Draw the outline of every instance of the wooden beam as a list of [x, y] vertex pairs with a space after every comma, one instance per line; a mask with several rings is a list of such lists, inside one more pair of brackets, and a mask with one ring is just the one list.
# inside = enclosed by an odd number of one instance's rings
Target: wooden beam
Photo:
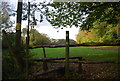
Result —
[[[57, 60], [65, 60], [67, 58], [63, 57], [54, 57], [50, 58], [33, 58], [29, 60], [38, 61], [44, 61]], [[78, 59], [82, 57], [80, 57], [69, 57], [69, 59]]]
[[43, 72], [34, 73], [33, 76], [38, 76], [45, 75], [52, 72], [57, 72], [64, 73], [64, 71], [65, 67], [60, 67], [53, 69]]
[[[105, 44], [99, 43], [101, 44], [79, 44], [69, 45], [69, 47], [73, 47], [86, 46], [120, 46], [120, 45], [115, 45]], [[29, 49], [40, 48], [46, 47], [49, 48], [55, 48], [62, 47], [66, 47], [66, 45], [39, 45], [35, 46], [30, 46]]]
[[[120, 64], [120, 63], [119, 63], [112, 61], [93, 61], [95, 62], [91, 61], [81, 61], [83, 60], [79, 61], [75, 61], [69, 60], [69, 63], [75, 63], [88, 64], [102, 64], [107, 63]], [[54, 63], [65, 63], [65, 60], [58, 60], [60, 61], [56, 60], [51, 60], [47, 62]]]

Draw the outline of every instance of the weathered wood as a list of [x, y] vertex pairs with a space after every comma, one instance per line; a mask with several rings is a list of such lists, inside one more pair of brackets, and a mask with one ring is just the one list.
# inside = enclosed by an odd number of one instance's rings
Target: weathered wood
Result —
[[67, 80], [69, 77], [69, 31], [66, 31], [66, 57], [65, 70], [65, 74]]
[[96, 61], [92, 62], [88, 61], [85, 62], [85, 61], [80, 63], [85, 64], [99, 64], [110, 63], [119, 64], [119, 63], [112, 61]]
[[[27, 60], [25, 60], [26, 64], [25, 62], [26, 68], [26, 77], [28, 74], [28, 58], [25, 59]], [[27, 45], [26, 45], [26, 57], [27, 57], [28, 57], [29, 51], [29, 49]], [[26, 43], [27, 44], [27, 40], [28, 38], [26, 36]]]
[[[47, 61], [44, 61], [43, 64], [43, 69], [44, 71], [48, 70]], [[43, 48], [43, 54], [44, 58], [46, 58], [46, 54], [44, 46]]]
[[43, 48], [43, 54], [44, 58], [46, 58], [46, 54], [44, 46]]
[[56, 72], [63, 73], [64, 75], [65, 67], [60, 67], [46, 71], [42, 72], [34, 73], [33, 76], [38, 76], [45, 75], [49, 73]]
[[15, 49], [18, 55], [20, 54], [21, 48], [21, 28], [22, 14], [22, 0], [20, 1], [18, 1], [17, 11], [17, 15], [16, 26], [16, 40], [15, 45], [16, 45]]
[[16, 25], [16, 40], [15, 38], [16, 42], [15, 40], [15, 46], [14, 50], [17, 58], [17, 60], [19, 63], [21, 72], [22, 72], [24, 68], [24, 64], [23, 60], [21, 56], [21, 28], [22, 14], [22, 3], [23, 5], [22, 1], [24, 0], [18, 0], [17, 12]]
[[[100, 64], [109, 63], [120, 64], [120, 63], [119, 63], [112, 61], [93, 61], [95, 62], [91, 61], [75, 61], [69, 60], [69, 63], [75, 63], [88, 64]], [[60, 61], [56, 60], [51, 60], [47, 62], [54, 63], [65, 63], [67, 61], [63, 60], [58, 60]]]
[[[82, 73], [82, 63], [79, 63], [78, 69], [80, 73], [81, 71]], [[82, 59], [82, 57], [77, 60], [81, 61]]]
[[[33, 58], [29, 60], [38, 61], [44, 61], [57, 60], [65, 60], [65, 57], [54, 57], [50, 58]], [[69, 57], [69, 59], [78, 59], [82, 57], [80, 57]]]
[[51, 48], [64, 47], [66, 46], [64, 45], [38, 45], [36, 46], [30, 46], [29, 49], [40, 48], [46, 47]]
[[[55, 48], [62, 47], [66, 47], [66, 45], [39, 45], [35, 46], [30, 46], [29, 49], [40, 48], [46, 47], [49, 48]], [[103, 44], [76, 44], [72, 45], [69, 45], [69, 47], [73, 47], [86, 46], [114, 46], [116, 45]], [[119, 46], [118, 44], [117, 46]]]

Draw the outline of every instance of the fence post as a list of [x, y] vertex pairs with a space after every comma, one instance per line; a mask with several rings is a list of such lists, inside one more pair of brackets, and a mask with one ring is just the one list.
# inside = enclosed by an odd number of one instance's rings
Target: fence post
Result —
[[69, 77], [69, 31], [66, 31], [66, 59], [65, 70], [65, 74], [67, 80]]
[[[82, 72], [82, 63], [79, 63], [78, 67], [78, 71], [81, 72]], [[82, 59], [82, 57], [81, 57], [77, 60], [81, 61]]]
[[[15, 48], [18, 56], [19, 54], [20, 56], [21, 46], [21, 28], [22, 14], [22, 2], [18, 2], [20, 1], [18, 0], [17, 13], [16, 27], [16, 39], [15, 43], [16, 47]], [[22, 1], [23, 0], [21, 0], [21, 1]]]
[[[48, 70], [47, 61], [43, 61], [43, 69], [44, 71]], [[45, 47], [43, 47], [43, 52], [44, 58], [46, 58]]]

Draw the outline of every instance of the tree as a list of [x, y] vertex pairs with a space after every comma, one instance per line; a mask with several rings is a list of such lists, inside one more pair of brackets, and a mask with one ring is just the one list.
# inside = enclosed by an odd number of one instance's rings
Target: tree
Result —
[[66, 40], [64, 39], [58, 39], [57, 44], [60, 45], [65, 45]]
[[28, 29], [24, 28], [22, 30], [22, 41], [25, 46], [26, 44], [26, 42], [27, 30]]
[[[6, 40], [4, 34], [2, 37], [2, 49], [8, 49], [8, 45], [7, 44], [8, 40]], [[13, 47], [14, 45], [15, 47], [15, 34], [13, 33], [8, 33], [8, 38], [9, 36], [10, 40], [13, 40], [11, 42]]]
[[[66, 3], [60, 2], [54, 2], [56, 3], [47, 4], [52, 7], [52, 9], [48, 9], [46, 13], [46, 18], [55, 28], [64, 27], [72, 27], [73, 25], [77, 27], [81, 27], [80, 30], [88, 30], [92, 27], [91, 32], [87, 32], [86, 34], [83, 34], [84, 36], [85, 37], [80, 39], [84, 39], [79, 41], [83, 41], [84, 40], [84, 42], [100, 42], [104, 41], [105, 43], [105, 40], [102, 40], [108, 37], [110, 38], [106, 39], [107, 42], [109, 40], [107, 39], [111, 39], [114, 37], [112, 37], [113, 35], [116, 39], [116, 34], [112, 32], [105, 33], [111, 28], [111, 26], [115, 27], [118, 23], [118, 22], [120, 15], [120, 11], [119, 13], [120, 7], [120, 3], [108, 3], [104, 2], [94, 3], [90, 3], [74, 2], [64, 2]], [[99, 35], [95, 34], [97, 33], [93, 31], [95, 30], [96, 31], [98, 30], [93, 29], [96, 27], [94, 27], [96, 22], [97, 20], [97, 23], [103, 23], [100, 25], [102, 25], [101, 27], [99, 26], [101, 30], [99, 30], [98, 32], [100, 31]], [[97, 39], [95, 38], [96, 36], [97, 38]], [[106, 37], [105, 35], [106, 33]], [[108, 35], [109, 33], [109, 37]], [[104, 35], [104, 38], [103, 37]]]
[[10, 20], [10, 14], [12, 14], [12, 11], [9, 4], [7, 3], [9, 2], [1, 2], [0, 5], [0, 30], [3, 29], [10, 29], [8, 28], [12, 27], [13, 22]]
[[[24, 9], [23, 13], [24, 11], [23, 16], [23, 20], [27, 20], [28, 17], [28, 21], [27, 34], [26, 41], [27, 51], [28, 53], [29, 43], [30, 39], [29, 32], [29, 28], [30, 30], [29, 26], [31, 26], [31, 29], [34, 28], [35, 24], [36, 26], [39, 21], [41, 23], [43, 20], [43, 16], [44, 14], [42, 10], [43, 9], [44, 11], [43, 7], [45, 6], [45, 2], [41, 3], [42, 2], [38, 3], [38, 4], [33, 1], [33, 2], [31, 5], [29, 1], [28, 4], [26, 3], [23, 4], [23, 11]], [[35, 14], [36, 16], [36, 11], [38, 15], [38, 11], [40, 15], [40, 16], [39, 20], [38, 18], [36, 18]], [[41, 6], [42, 8], [40, 8]], [[31, 17], [31, 18], [30, 19], [30, 17]]]
[[90, 31], [86, 30], [88, 31], [82, 31], [80, 30], [76, 37], [77, 42], [80, 43], [95, 43], [99, 42], [99, 36], [97, 36], [93, 29], [88, 30]]
[[81, 19], [80, 16], [81, 18], [81, 13], [79, 13], [80, 11], [80, 9], [76, 7], [79, 7], [74, 5], [81, 5], [73, 2], [64, 2], [66, 3], [58, 2], [60, 3], [55, 3], [49, 4], [47, 4], [55, 9], [50, 10], [52, 9], [50, 9], [46, 10], [46, 18], [51, 24], [53, 26], [56, 28], [62, 27], [60, 28], [65, 27], [69, 27], [67, 26], [72, 27], [74, 24], [77, 28], [81, 23]]
[[57, 43], [58, 39], [53, 39], [52, 37], [51, 41], [51, 45], [57, 45]]
[[31, 29], [33, 30], [30, 30], [30, 45], [47, 45], [51, 43], [50, 39], [46, 34], [40, 33], [35, 29]]
[[55, 2], [47, 5], [51, 6], [53, 8], [52, 10], [50, 9], [46, 10], [46, 18], [53, 26], [57, 28], [62, 27], [60, 28], [65, 27], [72, 27], [73, 25], [77, 27], [81, 27], [82, 30], [87, 30], [93, 27], [93, 23], [97, 20], [100, 22], [104, 22], [105, 21], [109, 24], [114, 24], [118, 23], [118, 18], [120, 15], [120, 3], [109, 3], [105, 2], [91, 3], [74, 2]]
[[78, 43], [74, 40], [72, 39], [68, 40], [70, 41], [70, 44], [76, 44]]
[[[66, 39], [51, 39], [51, 44], [54, 45], [65, 45], [66, 41]], [[68, 40], [70, 41], [70, 44], [77, 44], [75, 43], [77, 42], [72, 39]]]
[[76, 38], [77, 40], [77, 42], [82, 43], [104, 43], [113, 44], [117, 44], [120, 42], [118, 42], [120, 39], [119, 33], [120, 34], [118, 31], [120, 31], [119, 22], [116, 26], [112, 24], [108, 24], [107, 22], [101, 22], [97, 21], [93, 23], [93, 28], [87, 31], [84, 31], [80, 30]]
[[24, 28], [23, 27], [22, 32], [23, 37], [25, 37], [27, 34], [27, 30], [28, 29]]
[[[100, 22], [104, 22], [105, 21], [109, 24], [115, 24], [117, 23], [120, 12], [119, 13], [120, 7], [120, 3], [99, 2], [95, 3], [96, 2], [91, 3], [75, 2], [53, 2], [55, 3], [49, 2], [50, 3], [43, 2], [37, 3], [33, 1], [32, 3], [31, 1], [30, 12], [31, 18], [30, 23], [31, 27], [34, 27], [35, 24], [36, 26], [38, 22], [42, 22], [44, 20], [44, 16], [54, 27], [55, 28], [59, 28], [60, 26], [62, 30], [64, 26], [65, 27], [72, 27], [74, 25], [76, 27], [81, 27], [81, 30], [87, 30], [93, 27], [93, 23], [97, 20]], [[27, 3], [24, 3], [23, 10], [24, 14], [23, 16], [23, 20], [26, 20], [27, 18], [27, 12], [26, 12], [28, 5]], [[35, 15], [39, 12], [40, 17], [38, 18], [37, 19]]]
[[12, 27], [13, 23], [14, 22], [10, 20], [10, 16], [12, 13], [11, 7], [8, 2], [1, 2], [0, 4], [0, 41], [2, 38], [2, 31], [1, 30], [5, 29], [3, 30], [7, 30], [7, 32], [11, 32], [10, 28]]
[[[23, 3], [23, 13], [22, 20], [27, 20], [28, 16], [28, 12], [30, 15], [30, 22], [29, 23], [31, 27], [31, 29], [35, 27], [33, 26], [35, 26], [39, 23], [41, 23], [44, 19], [45, 8], [47, 8], [47, 3], [45, 1], [37, 3], [35, 1], [31, 1], [33, 2], [30, 2], [30, 13], [28, 10], [28, 4], [27, 3]], [[37, 12], [37, 16], [36, 18], [36, 14]], [[39, 14], [39, 18], [38, 16]]]

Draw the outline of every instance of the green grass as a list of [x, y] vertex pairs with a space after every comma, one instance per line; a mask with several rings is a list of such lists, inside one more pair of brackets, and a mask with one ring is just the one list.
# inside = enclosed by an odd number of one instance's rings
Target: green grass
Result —
[[[70, 47], [70, 56], [81, 56], [86, 59], [91, 59], [99, 61], [118, 61], [118, 51], [112, 50], [102, 50], [86, 47]], [[46, 53], [47, 57], [65, 57], [65, 48], [64, 47], [62, 48], [46, 48]], [[30, 52], [34, 55], [33, 58], [39, 58], [43, 57], [43, 53], [42, 48], [38, 48], [36, 49], [31, 49]]]

